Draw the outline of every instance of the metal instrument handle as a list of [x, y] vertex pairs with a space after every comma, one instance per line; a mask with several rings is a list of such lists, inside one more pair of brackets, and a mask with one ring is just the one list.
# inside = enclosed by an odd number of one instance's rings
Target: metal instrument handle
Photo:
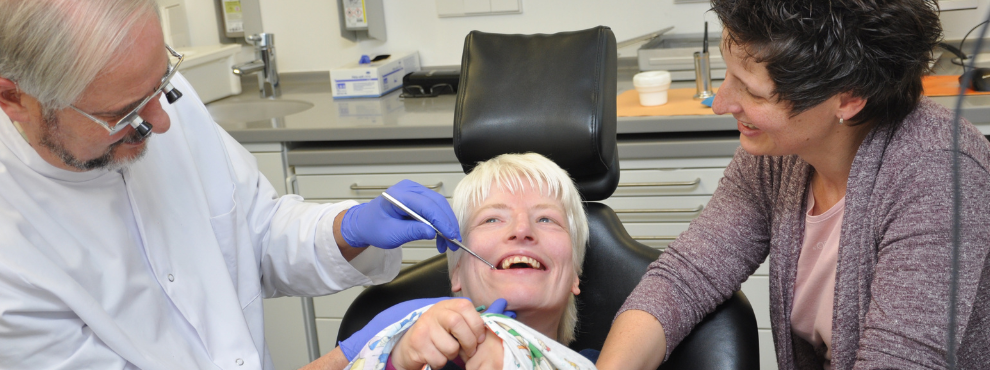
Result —
[[475, 257], [486, 264], [492, 269], [497, 269], [494, 265], [477, 254], [460, 242], [454, 239], [448, 237], [441, 232], [430, 222], [421, 216], [387, 193], [383, 191], [382, 196], [390, 202], [400, 208], [412, 217], [419, 221], [424, 223], [432, 228], [436, 231], [436, 235], [450, 241], [469, 254]]
[[[354, 183], [350, 185], [350, 189], [355, 191], [368, 190], [386, 190], [391, 186], [385, 185], [370, 185], [364, 186], [356, 184], [358, 183]], [[439, 182], [434, 185], [425, 185], [423, 186], [432, 190], [437, 190], [443, 186], [443, 182]]]
[[633, 214], [656, 213], [695, 213], [699, 212], [703, 210], [703, 205], [700, 205], [695, 208], [680, 208], [658, 209], [618, 209], [613, 211], [617, 214], [623, 213], [624, 214]]
[[618, 187], [664, 187], [687, 186], [695, 186], [699, 184], [701, 179], [697, 178], [690, 181], [682, 181], [660, 182], [629, 183], [622, 183], [618, 184]]

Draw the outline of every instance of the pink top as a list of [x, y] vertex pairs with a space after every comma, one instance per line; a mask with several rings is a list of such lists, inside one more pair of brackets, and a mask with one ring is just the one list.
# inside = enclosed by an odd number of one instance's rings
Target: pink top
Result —
[[817, 349], [825, 346], [825, 369], [831, 369], [831, 340], [833, 316], [833, 304], [839, 242], [845, 202], [845, 196], [832, 207], [820, 215], [811, 215], [815, 202], [811, 186], [809, 184], [805, 226], [805, 235], [798, 263], [791, 319], [793, 333], [811, 344]]

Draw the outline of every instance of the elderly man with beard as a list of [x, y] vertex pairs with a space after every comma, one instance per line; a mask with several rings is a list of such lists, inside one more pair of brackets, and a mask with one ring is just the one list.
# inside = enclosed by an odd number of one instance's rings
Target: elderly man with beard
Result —
[[[259, 171], [252, 156], [213, 122], [196, 93], [176, 69], [183, 56], [165, 45], [156, 3], [152, 0], [0, 0], [0, 243], [0, 368], [183, 369], [222, 368], [273, 369], [264, 336], [262, 299], [281, 296], [313, 296], [329, 294], [357, 285], [379, 284], [391, 280], [398, 272], [402, 252], [395, 248], [411, 240], [435, 238], [435, 230], [408, 219], [382, 198], [360, 205], [352, 201], [330, 204], [305, 203], [298, 195], [279, 196]], [[460, 238], [456, 220], [444, 196], [405, 180], [387, 191], [433, 222], [445, 235]], [[448, 245], [441, 239], [437, 246], [443, 252]]]

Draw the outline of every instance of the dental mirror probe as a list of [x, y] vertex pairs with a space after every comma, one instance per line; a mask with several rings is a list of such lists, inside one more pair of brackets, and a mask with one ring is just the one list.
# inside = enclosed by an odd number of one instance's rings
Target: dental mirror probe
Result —
[[453, 243], [468, 253], [481, 261], [487, 265], [492, 269], [497, 269], [494, 265], [477, 254], [460, 242], [455, 239], [449, 238], [439, 231], [434, 225], [424, 218], [384, 191], [381, 195], [391, 203], [400, 208], [413, 218], [428, 225], [436, 231], [438, 237], [441, 237]]

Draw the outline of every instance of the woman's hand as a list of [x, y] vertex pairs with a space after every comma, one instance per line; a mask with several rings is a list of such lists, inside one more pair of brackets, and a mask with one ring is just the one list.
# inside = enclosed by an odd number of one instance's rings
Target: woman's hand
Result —
[[418, 320], [400, 339], [390, 356], [393, 366], [400, 370], [419, 370], [428, 363], [433, 369], [440, 369], [450, 360], [462, 353], [466, 359], [474, 356], [479, 344], [486, 341], [488, 331], [479, 314], [468, 299], [453, 299], [439, 302], [426, 311]]
[[504, 356], [504, 351], [501, 339], [491, 331], [487, 330], [485, 340], [479, 346], [474, 356], [469, 357], [465, 363], [466, 370], [498, 370], [502, 369]]

